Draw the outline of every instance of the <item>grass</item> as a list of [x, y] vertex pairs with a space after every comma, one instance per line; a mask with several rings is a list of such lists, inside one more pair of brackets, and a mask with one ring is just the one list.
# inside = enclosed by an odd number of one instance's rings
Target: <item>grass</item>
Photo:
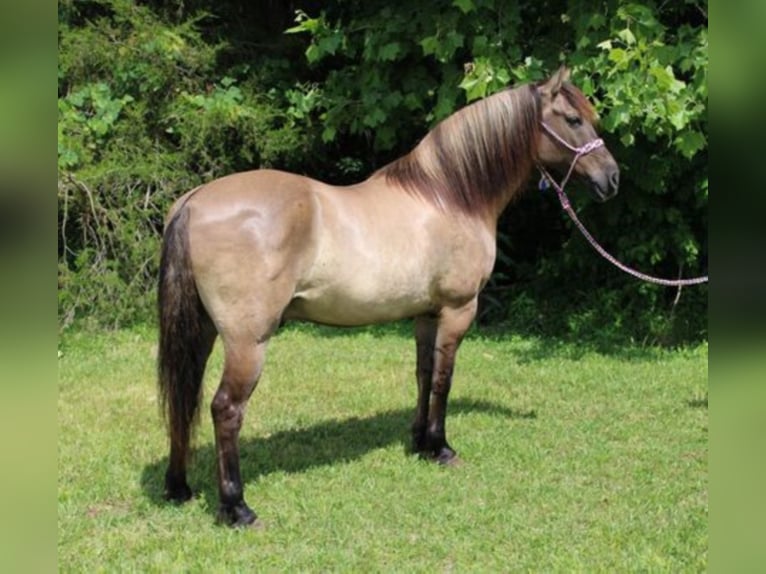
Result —
[[215, 349], [206, 378], [205, 401], [189, 480], [200, 496], [178, 508], [162, 501], [162, 478], [168, 453], [155, 397], [155, 334], [147, 329], [100, 334], [68, 333], [60, 340], [59, 397], [58, 560], [61, 571], [386, 571], [390, 572], [535, 571], [704, 571], [707, 566], [707, 356], [707, 345], [677, 351], [631, 348], [596, 353], [586, 346], [472, 332], [459, 352], [447, 424], [448, 436], [465, 464], [456, 468], [440, 468], [407, 454], [408, 430], [415, 399], [414, 342], [405, 325], [349, 331], [303, 326], [285, 329], [271, 342], [265, 373], [251, 401], [240, 439], [246, 498], [267, 526], [262, 530], [233, 531], [213, 524], [216, 505], [213, 440], [208, 405], [221, 371], [220, 346]]

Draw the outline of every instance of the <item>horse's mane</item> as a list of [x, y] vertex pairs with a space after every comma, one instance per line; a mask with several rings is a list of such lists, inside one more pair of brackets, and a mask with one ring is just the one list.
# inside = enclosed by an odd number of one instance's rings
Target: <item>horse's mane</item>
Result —
[[[540, 127], [540, 99], [536, 87], [530, 84], [502, 91], [467, 106], [448, 117], [431, 130], [411, 152], [378, 170], [374, 176], [384, 176], [388, 183], [397, 184], [406, 191], [434, 203], [444, 209], [455, 209], [471, 215], [484, 213], [495, 206], [500, 197], [513, 195], [519, 190], [531, 171], [537, 156], [537, 144]], [[579, 90], [569, 83], [563, 83], [562, 92], [572, 105], [581, 112], [585, 120], [595, 120], [595, 114], [587, 99]]]

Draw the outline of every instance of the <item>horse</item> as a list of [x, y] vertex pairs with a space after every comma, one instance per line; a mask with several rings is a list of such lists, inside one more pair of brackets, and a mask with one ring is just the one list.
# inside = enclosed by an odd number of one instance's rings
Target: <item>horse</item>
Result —
[[602, 145], [582, 157], [574, 152], [596, 139], [594, 107], [569, 80], [570, 72], [563, 66], [547, 80], [509, 88], [466, 106], [440, 122], [409, 152], [353, 186], [334, 186], [297, 174], [265, 169], [226, 175], [187, 192], [174, 203], [166, 217], [162, 243], [158, 291], [159, 325], [158, 375], [160, 404], [167, 421], [170, 449], [164, 487], [166, 500], [182, 503], [193, 496], [186, 477], [191, 434], [198, 415], [205, 365], [218, 335], [223, 340], [224, 358], [223, 374], [210, 406], [214, 426], [219, 502], [217, 520], [232, 527], [258, 524], [256, 513], [244, 502], [238, 442], [246, 405], [261, 375], [269, 339], [285, 321], [305, 321], [334, 326], [358, 326], [414, 317], [417, 400], [411, 431], [413, 451], [440, 464], [453, 464], [459, 459], [446, 439], [445, 420], [456, 352], [477, 311], [477, 297], [491, 275], [496, 255], [496, 231], [499, 215], [520, 192], [534, 168], [572, 171], [588, 182], [597, 199], [604, 202], [618, 192], [619, 169], [610, 152]]

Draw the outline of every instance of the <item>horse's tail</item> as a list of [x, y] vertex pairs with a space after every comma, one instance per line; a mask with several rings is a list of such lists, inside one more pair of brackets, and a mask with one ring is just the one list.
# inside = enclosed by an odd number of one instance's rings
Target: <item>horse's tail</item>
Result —
[[188, 453], [191, 432], [198, 419], [198, 413], [202, 390], [202, 381], [208, 354], [205, 349], [210, 319], [200, 300], [191, 268], [188, 227], [189, 211], [185, 204], [175, 214], [165, 229], [162, 244], [158, 291], [159, 331], [158, 374], [159, 402], [167, 423], [172, 452], [185, 461]]

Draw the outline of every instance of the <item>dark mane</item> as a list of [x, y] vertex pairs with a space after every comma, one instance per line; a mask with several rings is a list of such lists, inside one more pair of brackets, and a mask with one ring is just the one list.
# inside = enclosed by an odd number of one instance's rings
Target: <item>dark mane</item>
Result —
[[[536, 146], [539, 134], [540, 102], [536, 87], [532, 84], [502, 91], [465, 107], [444, 120], [428, 133], [410, 153], [381, 168], [373, 175], [385, 177], [388, 183], [397, 184], [409, 193], [419, 196], [445, 209], [457, 210], [471, 215], [484, 213], [494, 205], [500, 197], [509, 197], [517, 192], [529, 175], [537, 156]], [[561, 92], [586, 121], [595, 124], [597, 117], [591, 104], [581, 91], [569, 82], [561, 84]]]
[[513, 89], [505, 90], [469, 105], [445, 119], [426, 135], [412, 152], [380, 169], [375, 175], [385, 177], [387, 182], [398, 185], [408, 192], [419, 196], [445, 209], [455, 209], [468, 214], [480, 214], [492, 208], [501, 197], [518, 190], [534, 166], [539, 130], [540, 105], [537, 90], [530, 84]]

